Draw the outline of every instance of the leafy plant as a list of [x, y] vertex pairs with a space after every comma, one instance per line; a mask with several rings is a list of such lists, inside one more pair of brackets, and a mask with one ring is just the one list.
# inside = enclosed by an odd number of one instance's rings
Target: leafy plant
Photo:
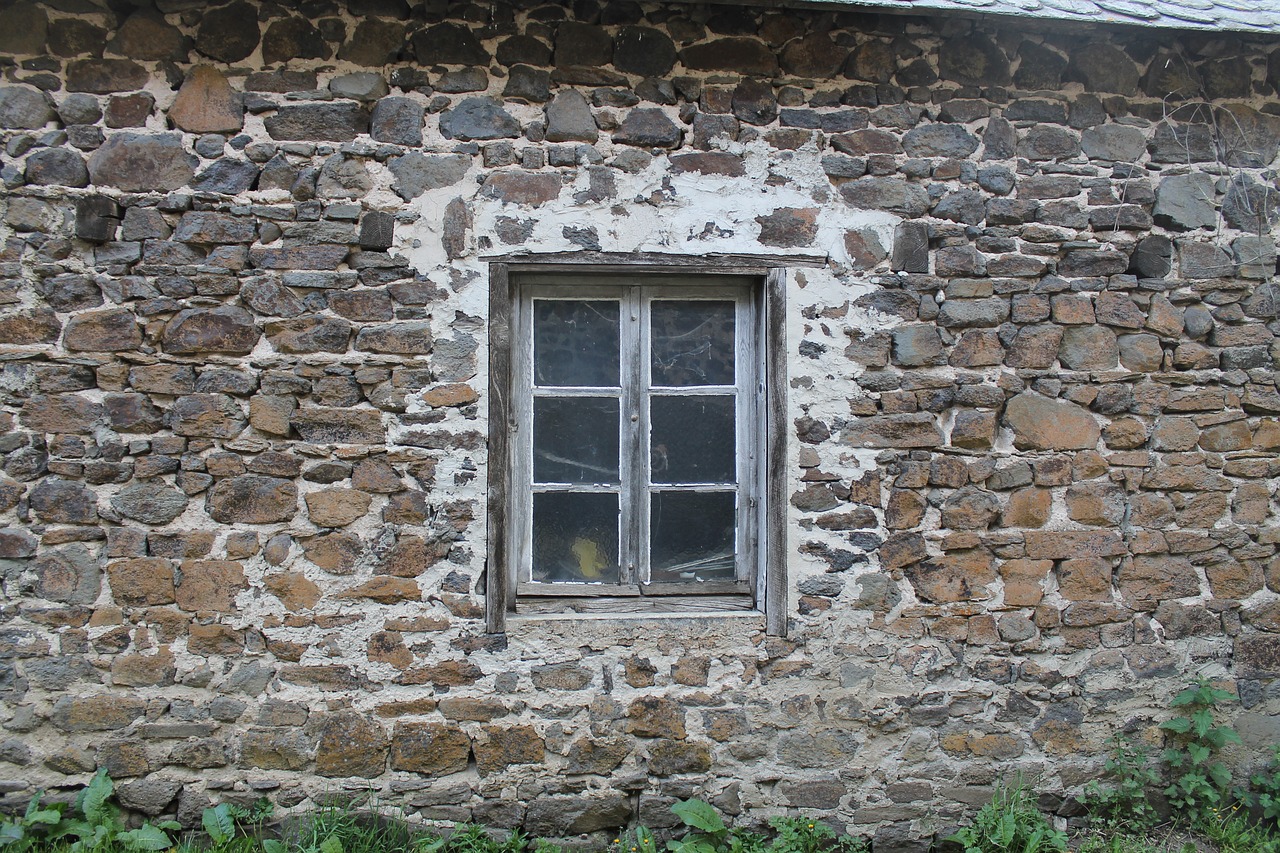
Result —
[[1095, 780], [1087, 784], [1082, 800], [1096, 820], [1109, 829], [1142, 832], [1155, 825], [1160, 818], [1147, 797], [1147, 790], [1159, 784], [1159, 777], [1150, 766], [1150, 750], [1142, 744], [1136, 744], [1126, 735], [1119, 733], [1107, 740], [1112, 750], [1104, 765], [1104, 772], [1110, 781], [1107, 785]]
[[56, 808], [44, 809], [40, 807], [40, 801], [43, 795], [42, 789], [31, 800], [22, 816], [17, 818], [4, 817], [0, 822], [0, 849], [10, 853], [24, 853], [40, 845], [49, 827], [56, 826], [62, 819], [61, 810]]
[[1261, 811], [1263, 819], [1275, 828], [1280, 828], [1280, 745], [1274, 748], [1272, 763], [1264, 770], [1250, 777], [1251, 791], [1248, 795], [1248, 802], [1256, 807]]
[[78, 793], [74, 806], [73, 817], [63, 817], [51, 827], [48, 836], [50, 840], [73, 839], [67, 849], [68, 853], [92, 853], [117, 847], [135, 851], [163, 851], [173, 846], [167, 831], [180, 829], [180, 825], [170, 820], [154, 825], [148, 822], [135, 829], [126, 830], [118, 809], [109, 801], [114, 793], [114, 786], [104, 769], [100, 769], [85, 788]]
[[1215, 754], [1228, 743], [1240, 743], [1240, 738], [1231, 727], [1216, 724], [1215, 712], [1222, 703], [1237, 699], [1233, 693], [1213, 687], [1206, 679], [1199, 679], [1196, 685], [1179, 692], [1170, 703], [1173, 708], [1182, 709], [1182, 713], [1163, 723], [1160, 727], [1176, 736], [1175, 745], [1166, 748], [1162, 755], [1168, 767], [1169, 783], [1164, 792], [1176, 814], [1186, 816], [1194, 823], [1205, 823], [1225, 804], [1231, 781], [1231, 771], [1220, 761], [1214, 760]]
[[770, 853], [820, 853], [820, 851], [834, 851], [834, 853], [863, 853], [865, 845], [862, 841], [849, 837], [837, 838], [835, 831], [822, 822], [812, 819], [800, 817], [775, 817], [770, 819], [770, 824], [777, 833], [768, 849]]
[[1059, 853], [1066, 850], [1067, 836], [1054, 828], [1040, 811], [1019, 779], [1012, 787], [998, 786], [992, 800], [981, 808], [971, 824], [961, 829], [946, 840], [961, 844], [966, 853], [1038, 853], [1052, 851]]
[[1198, 828], [1218, 849], [1222, 853], [1280, 853], [1280, 836], [1258, 823], [1251, 821], [1246, 810], [1238, 806], [1233, 806], [1221, 811], [1210, 819], [1204, 821]]

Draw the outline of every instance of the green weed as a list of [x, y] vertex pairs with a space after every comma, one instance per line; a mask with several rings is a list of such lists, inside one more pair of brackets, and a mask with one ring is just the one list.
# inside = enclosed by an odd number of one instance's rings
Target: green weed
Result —
[[1162, 755], [1168, 767], [1168, 785], [1164, 791], [1175, 814], [1187, 817], [1193, 824], [1210, 821], [1227, 802], [1231, 783], [1231, 771], [1214, 756], [1226, 743], [1240, 743], [1240, 738], [1230, 726], [1216, 724], [1216, 712], [1223, 703], [1237, 699], [1233, 693], [1213, 687], [1206, 679], [1200, 679], [1195, 685], [1178, 693], [1171, 702], [1172, 707], [1183, 712], [1162, 724], [1161, 728], [1175, 736], [1175, 743], [1163, 751]]
[[1054, 828], [1040, 811], [1030, 794], [1019, 779], [1011, 788], [1000, 784], [992, 800], [981, 808], [971, 824], [963, 828], [946, 840], [963, 845], [965, 853], [1061, 853], [1066, 850], [1067, 836]]
[[1158, 814], [1148, 800], [1147, 791], [1158, 784], [1160, 778], [1150, 766], [1150, 751], [1144, 745], [1136, 744], [1125, 734], [1115, 734], [1108, 740], [1112, 750], [1103, 768], [1108, 782], [1092, 781], [1086, 787], [1082, 800], [1096, 821], [1102, 826], [1121, 833], [1118, 837], [1125, 837], [1130, 833], [1139, 834], [1158, 823]]

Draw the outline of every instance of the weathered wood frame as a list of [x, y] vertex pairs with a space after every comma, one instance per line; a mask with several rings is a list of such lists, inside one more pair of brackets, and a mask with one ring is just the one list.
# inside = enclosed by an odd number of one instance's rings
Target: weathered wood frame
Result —
[[[764, 611], [768, 634], [785, 635], [787, 626], [786, 467], [786, 357], [785, 312], [787, 268], [820, 266], [824, 259], [736, 255], [693, 257], [646, 254], [591, 253], [491, 258], [489, 305], [489, 444], [487, 490], [488, 542], [485, 586], [487, 626], [491, 632], [505, 633], [508, 615], [515, 612], [517, 599], [512, 526], [520, 514], [513, 511], [515, 468], [513, 435], [520, 429], [520, 407], [513, 394], [519, 348], [513, 342], [513, 312], [518, 305], [521, 273], [556, 273], [653, 276], [659, 274], [681, 278], [693, 273], [712, 285], [717, 275], [754, 276], [760, 283], [754, 290], [755, 342], [751, 349], [759, 374], [756, 383], [761, 404], [756, 444], [763, 452], [756, 489], [754, 529], [755, 545], [754, 608]], [[744, 596], [681, 596], [666, 600], [661, 595], [645, 598], [644, 610], [625, 610], [628, 615], [671, 611], [724, 611], [742, 608], [737, 602], [753, 600]], [[555, 590], [561, 605], [542, 608], [541, 612], [593, 610], [584, 604], [603, 595], [598, 589], [587, 594], [570, 584]], [[628, 594], [619, 589], [611, 601], [625, 601]], [[616, 603], [597, 608], [618, 613]]]

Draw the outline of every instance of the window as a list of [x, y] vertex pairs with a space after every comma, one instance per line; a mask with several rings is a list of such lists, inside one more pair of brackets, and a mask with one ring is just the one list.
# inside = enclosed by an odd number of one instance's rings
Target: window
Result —
[[490, 630], [502, 631], [508, 613], [635, 613], [764, 610], [771, 631], [781, 633], [784, 561], [778, 497], [785, 455], [781, 431], [781, 323], [782, 275], [754, 263], [710, 272], [658, 267], [516, 263], [491, 265], [490, 342], [489, 567], [487, 577]]

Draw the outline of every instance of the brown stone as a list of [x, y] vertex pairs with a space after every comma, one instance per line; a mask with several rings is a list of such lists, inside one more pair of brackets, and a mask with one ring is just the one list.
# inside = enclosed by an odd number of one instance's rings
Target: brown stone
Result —
[[173, 190], [188, 184], [193, 176], [197, 158], [186, 151], [179, 134], [161, 134], [115, 133], [95, 151], [88, 164], [90, 175], [94, 184], [113, 187], [128, 192], [161, 192]]
[[995, 563], [991, 555], [983, 551], [973, 551], [949, 553], [940, 557], [933, 557], [907, 566], [904, 570], [919, 598], [924, 601], [939, 603], [979, 600], [991, 597], [987, 587], [996, 581]]
[[630, 705], [627, 712], [628, 721], [626, 728], [628, 733], [641, 737], [655, 737], [682, 740], [686, 735], [684, 711], [674, 700], [661, 697], [646, 696], [634, 700]]
[[223, 480], [215, 484], [208, 494], [205, 508], [214, 520], [223, 523], [267, 524], [291, 520], [297, 512], [297, 487], [292, 481], [277, 478], [252, 475], [244, 475]]
[[306, 558], [321, 569], [331, 574], [342, 575], [350, 574], [354, 569], [363, 550], [363, 544], [358, 536], [348, 533], [335, 533], [315, 537], [304, 541], [302, 545]]
[[309, 764], [316, 748], [316, 735], [299, 728], [278, 729], [249, 729], [241, 739], [241, 766], [270, 770], [300, 771]]
[[1221, 562], [1213, 563], [1206, 567], [1206, 574], [1211, 592], [1215, 598], [1229, 600], [1241, 600], [1246, 599], [1263, 588], [1264, 584], [1263, 572], [1258, 564], [1226, 560]]
[[126, 309], [110, 309], [108, 310], [76, 314], [69, 319], [63, 332], [63, 345], [70, 350], [103, 352], [136, 350], [141, 346], [143, 339], [141, 330], [132, 312]]
[[219, 353], [246, 355], [254, 348], [260, 336], [251, 314], [240, 307], [223, 305], [216, 308], [196, 308], [180, 311], [166, 324], [161, 344], [165, 351], [172, 354], [190, 354]]
[[903, 533], [892, 535], [886, 539], [878, 551], [882, 568], [889, 570], [903, 567], [924, 559], [929, 556], [923, 536], [917, 533]]
[[1000, 574], [1004, 582], [1004, 605], [1014, 607], [1033, 607], [1039, 604], [1044, 594], [1042, 582], [1054, 565], [1051, 560], [1014, 559], [1005, 561], [1000, 567]]
[[413, 772], [430, 776], [443, 776], [464, 771], [468, 765], [471, 748], [470, 740], [465, 732], [454, 726], [425, 722], [400, 722], [394, 727], [390, 747], [390, 766], [392, 770]]
[[233, 439], [242, 432], [247, 422], [238, 403], [228, 395], [210, 393], [188, 395], [175, 400], [166, 416], [169, 425], [176, 435], [196, 437]]
[[811, 245], [816, 237], [818, 228], [818, 208], [778, 208], [773, 213], [755, 217], [756, 221], [760, 226], [759, 242], [765, 245], [780, 247], [799, 247]]
[[50, 395], [36, 394], [28, 398], [22, 406], [20, 421], [24, 427], [35, 432], [54, 434], [90, 434], [107, 419], [105, 408], [100, 404], [75, 394], [62, 394]]
[[478, 394], [472, 387], [464, 383], [451, 384], [436, 386], [422, 393], [421, 399], [424, 404], [434, 407], [458, 407], [468, 405], [478, 400]]
[[927, 448], [941, 446], [943, 439], [935, 417], [928, 413], [907, 413], [852, 419], [841, 432], [840, 442], [849, 446], [871, 448]]
[[422, 592], [416, 581], [408, 578], [400, 578], [388, 576], [376, 576], [363, 583], [339, 593], [335, 597], [341, 599], [367, 599], [382, 604], [390, 604], [401, 601], [422, 601]]
[[310, 609], [321, 599], [322, 593], [319, 587], [302, 573], [292, 572], [280, 572], [263, 576], [263, 586], [280, 600], [291, 611]]
[[371, 635], [366, 646], [366, 651], [370, 661], [388, 663], [400, 669], [405, 669], [413, 663], [414, 657], [413, 652], [404, 645], [403, 636], [397, 632], [379, 631]]
[[188, 630], [187, 649], [189, 653], [202, 656], [212, 656], [235, 657], [243, 653], [245, 645], [243, 632], [221, 624], [191, 624]]
[[1058, 560], [1092, 556], [1097, 557], [1123, 556], [1127, 550], [1123, 540], [1116, 532], [1108, 530], [1086, 531], [1057, 530], [1053, 531], [1028, 531], [1025, 535], [1025, 549], [1027, 558]]
[[244, 109], [240, 99], [219, 70], [210, 66], [200, 65], [190, 69], [174, 101], [167, 114], [174, 125], [190, 133], [236, 133], [242, 128]]
[[312, 719], [319, 736], [316, 754], [316, 771], [320, 776], [375, 778], [385, 771], [388, 754], [388, 739], [382, 726], [354, 711], [340, 711]]
[[1142, 609], [1151, 609], [1158, 603], [1165, 600], [1197, 596], [1201, 593], [1200, 582], [1195, 568], [1186, 557], [1167, 555], [1138, 555], [1122, 565], [1117, 575], [1116, 583], [1126, 602]]
[[216, 560], [185, 560], [180, 564], [175, 589], [175, 599], [181, 609], [189, 611], [206, 611], [233, 612], [235, 608], [235, 598], [246, 586], [243, 567], [239, 562]]
[[51, 717], [54, 726], [63, 731], [71, 733], [106, 731], [123, 729], [146, 712], [146, 700], [125, 695], [103, 693], [86, 696], [64, 696], [55, 703]]
[[1010, 494], [1008, 504], [1002, 515], [1003, 524], [1007, 527], [1030, 528], [1041, 528], [1049, 519], [1052, 508], [1052, 493], [1047, 489], [1031, 487], [1016, 490]]
[[1082, 450], [1096, 447], [1100, 436], [1099, 424], [1088, 411], [1067, 401], [1047, 398], [1027, 391], [1014, 397], [1006, 405], [1005, 422], [1014, 431], [1014, 445], [1020, 449], [1057, 450]]
[[558, 197], [562, 188], [562, 183], [559, 174], [553, 173], [548, 174], [517, 171], [501, 171], [490, 173], [486, 178], [481, 192], [487, 197], [495, 198], [504, 203], [529, 205], [535, 207], [551, 201]]
[[1123, 518], [1127, 504], [1124, 492], [1120, 487], [1110, 483], [1089, 482], [1074, 485], [1067, 489], [1065, 497], [1068, 515], [1071, 519], [1087, 525], [1112, 526], [1116, 524]]
[[332, 443], [341, 444], [383, 444], [386, 438], [381, 414], [378, 410], [305, 407], [296, 410], [290, 418], [291, 423], [305, 441], [320, 444]]
[[1112, 586], [1112, 564], [1110, 560], [1093, 557], [1064, 560], [1058, 568], [1059, 593], [1065, 598], [1071, 601], [1088, 601], [1107, 602], [1111, 600]]
[[426, 354], [432, 351], [432, 336], [429, 322], [403, 322], [366, 326], [356, 335], [355, 348], [362, 351], [403, 355]]
[[1272, 634], [1243, 634], [1236, 638], [1233, 659], [1239, 675], [1246, 677], [1271, 679], [1280, 676], [1280, 635]]
[[352, 523], [366, 514], [371, 502], [371, 497], [365, 493], [348, 489], [329, 489], [323, 491], [307, 493], [304, 497], [310, 519], [317, 525], [323, 527], [341, 527]]
[[545, 743], [534, 728], [528, 725], [504, 727], [504, 726], [482, 726], [483, 738], [476, 741], [473, 747], [478, 770], [482, 775], [503, 770], [514, 764], [539, 764], [545, 759]]
[[157, 558], [138, 558], [110, 562], [106, 568], [114, 600], [119, 604], [129, 606], [144, 606], [170, 604], [175, 602], [174, 569], [170, 560]]
[[660, 777], [681, 774], [703, 774], [711, 769], [711, 755], [709, 746], [704, 743], [695, 743], [661, 739], [648, 748], [648, 772]]
[[172, 684], [176, 671], [175, 659], [172, 651], [163, 646], [156, 654], [131, 654], [120, 656], [113, 661], [111, 669], [113, 685], [125, 687], [160, 686]]
[[0, 339], [12, 346], [22, 346], [53, 343], [58, 339], [62, 326], [55, 313], [47, 308], [38, 307], [27, 311], [0, 316]]
[[256, 430], [270, 435], [287, 436], [291, 429], [290, 419], [297, 406], [297, 400], [291, 396], [255, 395], [249, 401], [249, 424]]

